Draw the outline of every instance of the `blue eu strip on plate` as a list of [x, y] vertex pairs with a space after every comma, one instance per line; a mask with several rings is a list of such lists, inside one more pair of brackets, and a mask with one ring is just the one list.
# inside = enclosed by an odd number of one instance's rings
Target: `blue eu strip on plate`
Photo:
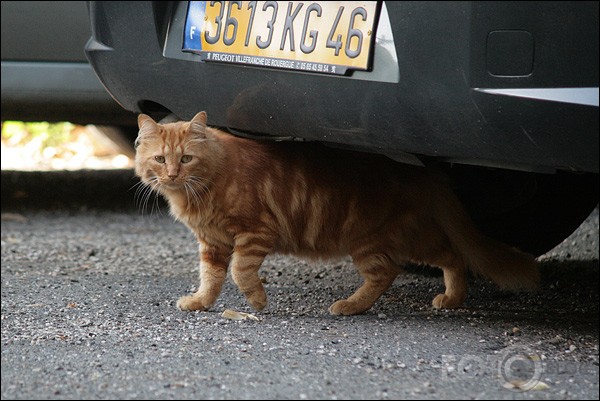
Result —
[[198, 52], [202, 51], [201, 33], [204, 21], [206, 1], [190, 1], [189, 4], [186, 20], [184, 35], [183, 51]]

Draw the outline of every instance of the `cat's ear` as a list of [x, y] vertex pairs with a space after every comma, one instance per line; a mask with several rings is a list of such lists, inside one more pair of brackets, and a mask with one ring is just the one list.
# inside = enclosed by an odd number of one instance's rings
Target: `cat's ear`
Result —
[[198, 134], [204, 137], [205, 135], [206, 128], [207, 124], [207, 113], [204, 111], [200, 111], [202, 112], [197, 113], [191, 121], [190, 124], [190, 129], [192, 133]]
[[157, 124], [151, 117], [145, 114], [139, 114], [138, 117], [138, 126], [140, 130], [142, 130], [147, 127], [148, 128], [154, 128]]
[[154, 132], [158, 125], [150, 116], [141, 113], [138, 117], [138, 125], [139, 129], [138, 136], [133, 144], [136, 149], [140, 144], [140, 140], [145, 136], [147, 136]]

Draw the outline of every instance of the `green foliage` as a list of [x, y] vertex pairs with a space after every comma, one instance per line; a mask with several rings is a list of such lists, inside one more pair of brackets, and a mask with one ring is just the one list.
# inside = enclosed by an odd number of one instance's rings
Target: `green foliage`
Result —
[[15, 146], [22, 145], [35, 141], [39, 143], [42, 150], [48, 147], [54, 147], [59, 146], [71, 140], [71, 133], [74, 125], [68, 122], [55, 123], [41, 122], [4, 121], [2, 125], [2, 141]]

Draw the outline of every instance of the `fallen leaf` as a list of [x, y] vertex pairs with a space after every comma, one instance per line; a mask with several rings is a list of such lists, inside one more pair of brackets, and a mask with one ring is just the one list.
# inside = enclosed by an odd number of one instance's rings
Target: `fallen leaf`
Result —
[[513, 380], [503, 383], [503, 387], [507, 389], [512, 390], [531, 391], [529, 390], [537, 391], [541, 391], [549, 389], [549, 385], [542, 381], [539, 381], [533, 385], [530, 384], [530, 382], [522, 380]]
[[531, 389], [535, 391], [541, 391], [549, 389], [550, 387], [549, 385], [542, 381], [540, 381], [534, 385]]
[[258, 321], [260, 320], [254, 315], [247, 313], [234, 311], [229, 309], [226, 309], [222, 314], [221, 316], [228, 319], [235, 320], [246, 320], [248, 319]]
[[15, 213], [1, 213], [0, 218], [3, 221], [11, 221], [15, 222], [24, 223], [28, 221], [26, 217], [21, 214]]

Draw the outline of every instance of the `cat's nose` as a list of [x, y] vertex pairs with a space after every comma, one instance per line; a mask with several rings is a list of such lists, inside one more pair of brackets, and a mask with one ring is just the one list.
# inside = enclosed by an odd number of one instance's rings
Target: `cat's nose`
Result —
[[174, 174], [169, 174], [168, 176], [173, 182], [177, 177], [177, 175], [176, 174], [172, 175]]

